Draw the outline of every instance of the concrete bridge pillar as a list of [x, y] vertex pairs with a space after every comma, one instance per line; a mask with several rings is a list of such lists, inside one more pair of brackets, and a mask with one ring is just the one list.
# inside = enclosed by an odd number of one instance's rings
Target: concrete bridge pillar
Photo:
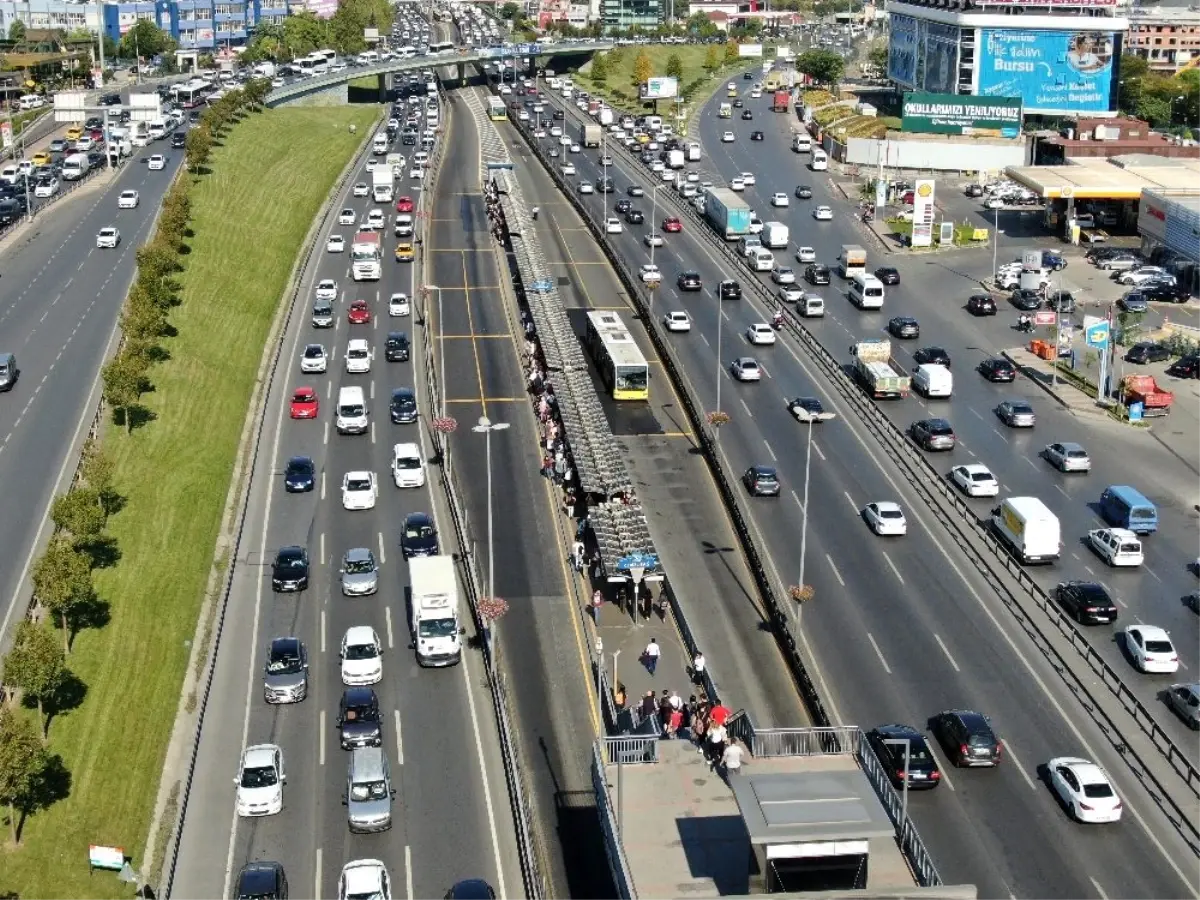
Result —
[[466, 72], [466, 63], [459, 62], [456, 67], [457, 70], [458, 86], [461, 87], [465, 86]]
[[379, 103], [387, 103], [389, 98], [388, 81], [388, 74], [381, 73], [377, 76], [378, 96]]

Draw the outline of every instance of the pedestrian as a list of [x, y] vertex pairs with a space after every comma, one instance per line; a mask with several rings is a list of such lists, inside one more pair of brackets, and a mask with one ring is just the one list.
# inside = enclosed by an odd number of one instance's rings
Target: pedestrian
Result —
[[651, 638], [643, 653], [643, 662], [648, 672], [652, 677], [655, 673], [656, 669], [661, 653], [661, 650], [655, 638]]
[[543, 476], [548, 478], [552, 476], [553, 472], [553, 461], [548, 452], [543, 457], [541, 469], [541, 473]]
[[581, 540], [576, 539], [573, 544], [572, 552], [573, 566], [577, 572], [582, 572], [584, 563], [585, 553], [585, 548], [584, 544]]
[[693, 684], [699, 687], [703, 685], [706, 662], [705, 657], [698, 649], [693, 656], [691, 671], [691, 675]]
[[627, 695], [625, 685], [619, 682], [614, 693], [614, 703], [618, 712], [624, 710], [627, 702]]
[[591, 603], [594, 621], [598, 624], [599, 622], [600, 611], [603, 605], [603, 593], [597, 588], [593, 593]]
[[672, 709], [668, 717], [666, 731], [666, 736], [668, 739], [675, 738], [683, 725], [684, 715], [682, 709]]
[[673, 710], [681, 710], [683, 707], [683, 701], [680, 695], [675, 690], [670, 690], [668, 698], [668, 703]]
[[731, 742], [725, 748], [721, 756], [720, 763], [721, 768], [720, 775], [728, 781], [730, 774], [737, 773], [742, 766], [743, 752], [742, 748], [735, 742]]
[[638, 711], [641, 718], [644, 719], [653, 714], [656, 708], [655, 696], [653, 690], [648, 690], [644, 696], [639, 706]]
[[725, 727], [719, 724], [713, 724], [708, 730], [707, 736], [708, 758], [710, 767], [714, 767], [723, 757], [727, 735]]

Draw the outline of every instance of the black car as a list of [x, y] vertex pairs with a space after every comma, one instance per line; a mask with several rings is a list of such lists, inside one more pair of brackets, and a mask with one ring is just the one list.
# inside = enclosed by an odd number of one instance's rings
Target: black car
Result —
[[1194, 354], [1188, 354], [1177, 361], [1167, 368], [1166, 374], [1174, 377], [1188, 379], [1195, 379], [1200, 378], [1200, 355]]
[[14, 198], [7, 198], [0, 201], [0, 225], [8, 225], [21, 219], [25, 213], [25, 207]]
[[942, 365], [948, 369], [951, 368], [951, 359], [949, 355], [943, 348], [935, 346], [919, 348], [913, 355], [913, 359], [918, 365], [923, 364], [927, 364]]
[[119, 93], [107, 93], [102, 95], [99, 101], [101, 105], [110, 106], [120, 105], [122, 101]]
[[495, 900], [496, 894], [492, 887], [484, 879], [465, 879], [454, 884], [445, 895], [444, 900]]
[[982, 186], [978, 184], [969, 184], [965, 187], [964, 192], [965, 196], [972, 198], [978, 198], [984, 196], [984, 190]]
[[994, 383], [1009, 383], [1014, 381], [1016, 376], [1016, 369], [1008, 360], [996, 357], [982, 360], [977, 368], [981, 375], [987, 380]]
[[1002, 742], [993, 730], [987, 717], [975, 711], [965, 710], [951, 710], [940, 713], [932, 720], [931, 729], [955, 765], [971, 767], [980, 766], [997, 766], [1001, 760], [1003, 748]]
[[923, 734], [918, 729], [907, 725], [894, 724], [880, 726], [868, 732], [866, 737], [892, 783], [898, 789], [904, 786], [906, 768], [908, 775], [908, 789], [913, 790], [937, 788], [941, 779], [941, 773]]
[[799, 199], [811, 199], [813, 195], [810, 187], [806, 185], [798, 185], [795, 190], [795, 196]]
[[752, 141], [764, 141], [764, 133], [760, 130], [756, 130], [751, 132], [750, 139]]
[[630, 224], [643, 224], [645, 220], [643, 212], [637, 209], [630, 209], [625, 215], [626, 222]]
[[614, 190], [614, 185], [612, 179], [608, 177], [601, 177], [596, 184], [596, 190], [601, 193], [612, 193]]
[[311, 457], [297, 456], [289, 459], [284, 472], [285, 488], [286, 492], [307, 492], [313, 490], [315, 483], [315, 465]]
[[400, 545], [405, 558], [433, 556], [439, 553], [439, 543], [437, 531], [433, 518], [428, 514], [417, 511], [406, 516], [402, 524]]
[[738, 98], [733, 100], [732, 104], [733, 108], [742, 108], [744, 105], [744, 101], [740, 98]]
[[724, 280], [720, 283], [718, 292], [720, 300], [740, 300], [742, 296], [742, 289], [739, 282], [732, 280]]
[[418, 418], [418, 411], [416, 395], [412, 388], [404, 387], [393, 390], [390, 402], [390, 417], [393, 424], [408, 424], [415, 423]]
[[752, 496], [771, 496], [778, 497], [780, 493], [780, 484], [776, 469], [766, 466], [751, 466], [743, 473], [743, 482]]
[[387, 362], [398, 361], [402, 362], [410, 360], [411, 348], [409, 338], [405, 332], [389, 332], [386, 339], [385, 350], [385, 357]]
[[679, 274], [677, 278], [677, 286], [680, 291], [698, 291], [702, 290], [702, 281], [699, 273], [694, 271], [684, 271]]
[[749, 109], [744, 109], [741, 115], [741, 119], [748, 121], [753, 119], [753, 112]]
[[1061, 314], [1070, 314], [1076, 312], [1076, 301], [1073, 295], [1070, 291], [1056, 291], [1049, 294], [1046, 305], [1048, 309], [1052, 310]]
[[620, 214], [627, 214], [632, 208], [632, 200], [624, 198], [617, 201], [614, 206], [615, 211]]
[[931, 418], [916, 421], [910, 425], [909, 432], [915, 442], [924, 449], [930, 451], [948, 451], [953, 450], [956, 442], [956, 437], [951, 424], [944, 418]]
[[746, 72], [742, 74], [744, 80], [753, 80], [753, 72]]
[[90, 168], [97, 168], [104, 164], [105, 160], [105, 152], [98, 150], [91, 150], [86, 153]]
[[997, 309], [995, 301], [991, 296], [984, 294], [973, 294], [968, 298], [967, 309], [972, 314], [978, 316], [997, 315]]
[[277, 553], [272, 568], [272, 587], [274, 592], [293, 592], [305, 590], [309, 584], [309, 560], [307, 552], [303, 547], [292, 545], [281, 548]]
[[1042, 304], [1042, 296], [1039, 291], [1031, 289], [1017, 288], [1012, 293], [1010, 297], [1010, 302], [1019, 310], [1028, 312], [1038, 310]]
[[810, 284], [817, 285], [829, 285], [831, 282], [831, 275], [829, 267], [821, 264], [811, 264], [805, 268], [805, 278]]
[[369, 687], [350, 687], [344, 690], [339, 705], [337, 725], [340, 731], [340, 741], [342, 750], [351, 750], [358, 747], [382, 747], [382, 726], [379, 703], [375, 691]]
[[288, 900], [288, 885], [284, 869], [280, 863], [271, 861], [257, 861], [244, 865], [238, 874], [233, 894], [235, 900]]
[[557, 121], [561, 121], [565, 119], [565, 115], [564, 111], [560, 110], [555, 110], [553, 114], [553, 119]]
[[186, 145], [186, 132], [178, 131], [171, 135], [171, 147], [175, 149], [183, 149]]
[[887, 330], [895, 337], [901, 339], [915, 339], [919, 337], [920, 333], [920, 329], [918, 321], [914, 318], [907, 316], [895, 316], [888, 321]]
[[1105, 588], [1098, 583], [1075, 580], [1058, 583], [1056, 594], [1059, 603], [1068, 614], [1081, 624], [1108, 624], [1116, 621], [1118, 617], [1118, 610]]
[[876, 278], [885, 285], [900, 285], [900, 276], [898, 270], [893, 267], [882, 266], [876, 269], [874, 273]]
[[1164, 345], [1153, 342], [1137, 342], [1129, 349], [1125, 357], [1125, 361], [1137, 364], [1144, 364], [1169, 360], [1173, 353]]
[[1139, 286], [1139, 291], [1148, 301], [1161, 301], [1177, 303], [1187, 303], [1190, 297], [1187, 289], [1177, 285], [1153, 282]]

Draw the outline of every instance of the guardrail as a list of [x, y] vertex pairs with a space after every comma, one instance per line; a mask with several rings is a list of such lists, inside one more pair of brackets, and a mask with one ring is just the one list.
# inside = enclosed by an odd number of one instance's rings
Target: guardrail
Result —
[[631, 872], [625, 855], [616, 814], [609, 795], [604, 763], [598, 741], [593, 747], [592, 775], [593, 789], [596, 800], [598, 816], [603, 834], [610, 870], [618, 898], [633, 898], [637, 896]]
[[659, 760], [658, 748], [661, 738], [656, 734], [651, 736], [643, 735], [625, 735], [604, 737], [600, 742], [604, 750], [604, 761], [609, 764], [656, 764]]
[[103, 173], [108, 174], [107, 166], [101, 165], [90, 169], [82, 178], [68, 181], [60, 179], [58, 192], [48, 198], [34, 198], [32, 188], [28, 192], [29, 212], [16, 218], [6, 223], [0, 223], [0, 239], [2, 239], [21, 224], [34, 221], [61, 200], [70, 196], [80, 188], [92, 182]]
[[752, 735], [751, 752], [756, 757], [778, 757], [802, 755], [833, 755], [859, 751], [862, 733], [858, 726], [841, 725], [815, 728], [775, 729], [755, 729]]

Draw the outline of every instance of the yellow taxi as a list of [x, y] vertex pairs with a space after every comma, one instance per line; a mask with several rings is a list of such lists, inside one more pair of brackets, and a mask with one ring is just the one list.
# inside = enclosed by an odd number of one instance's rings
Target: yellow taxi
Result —
[[83, 135], [83, 129], [79, 126], [71, 126], [65, 131], [65, 136], [68, 141], [75, 141], [80, 139]]
[[398, 244], [395, 251], [395, 257], [397, 262], [412, 262], [414, 259], [414, 249], [412, 243], [406, 242]]
[[643, 132], [637, 132], [633, 135], [638, 144], [644, 145], [650, 142], [651, 139], [649, 135]]
[[32, 156], [30, 162], [36, 167], [45, 166], [50, 165], [52, 160], [50, 154], [45, 151], [39, 151]]

